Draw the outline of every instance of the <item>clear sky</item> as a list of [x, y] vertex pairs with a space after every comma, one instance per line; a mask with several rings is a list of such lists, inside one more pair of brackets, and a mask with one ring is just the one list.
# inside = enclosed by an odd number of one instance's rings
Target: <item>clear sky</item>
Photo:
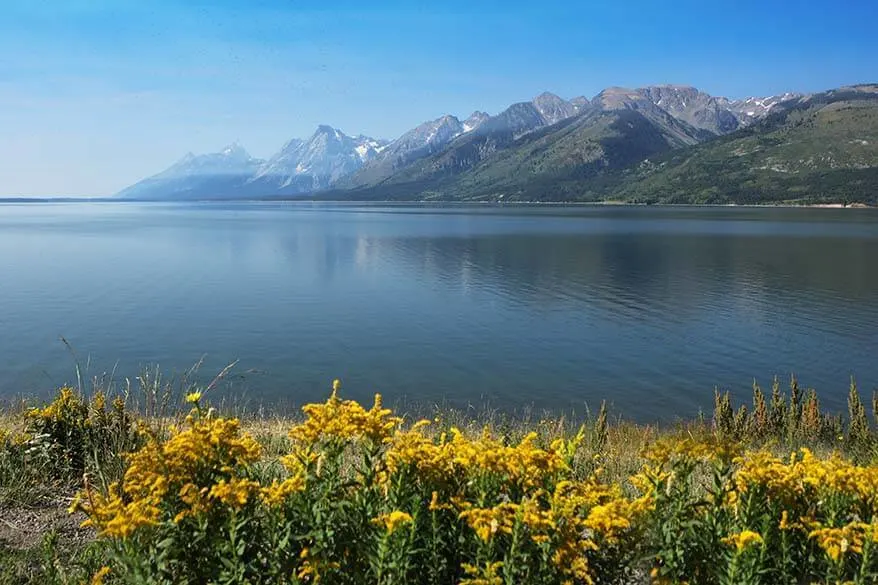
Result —
[[875, 0], [793, 1], [554, 1], [471, 0], [372, 2], [285, 0], [1, 0], [0, 5], [0, 195], [104, 196], [166, 167], [188, 152], [213, 152], [237, 140], [255, 156], [268, 157], [290, 138], [309, 136], [320, 122], [350, 133], [392, 138], [421, 122], [448, 113], [466, 117], [476, 108], [492, 114], [547, 89], [564, 97], [592, 96], [605, 87], [673, 83], [694, 85], [714, 95], [737, 97], [795, 91], [814, 91], [847, 84], [878, 81], [878, 4]]

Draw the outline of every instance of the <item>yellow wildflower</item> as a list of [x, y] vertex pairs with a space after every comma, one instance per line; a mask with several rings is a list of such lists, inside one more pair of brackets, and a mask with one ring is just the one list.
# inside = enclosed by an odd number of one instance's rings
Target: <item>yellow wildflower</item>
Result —
[[371, 521], [375, 524], [384, 527], [388, 534], [393, 534], [399, 527], [412, 522], [412, 517], [407, 513], [399, 510], [395, 510], [389, 513], [381, 515]]
[[428, 506], [428, 511], [450, 510], [454, 507], [450, 504], [443, 504], [439, 502], [439, 496], [438, 492], [434, 490], [431, 495], [431, 500]]
[[264, 502], [271, 506], [275, 506], [283, 503], [291, 495], [305, 490], [305, 481], [303, 477], [299, 475], [295, 476], [288, 478], [281, 482], [275, 481], [269, 486], [261, 488], [261, 496]]
[[739, 533], [730, 535], [727, 537], [722, 539], [722, 542], [730, 546], [734, 546], [739, 554], [746, 550], [752, 546], [758, 545], [763, 543], [763, 539], [760, 534], [750, 530], [745, 530]]
[[497, 573], [503, 566], [503, 562], [494, 562], [488, 563], [482, 568], [469, 564], [463, 564], [461, 568], [465, 571], [466, 578], [460, 581], [460, 585], [502, 585], [503, 581], [502, 577]]
[[111, 572], [110, 568], [107, 566], [102, 566], [92, 577], [90, 581], [90, 585], [103, 585], [105, 577]]
[[623, 499], [618, 499], [610, 501], [606, 504], [594, 506], [589, 512], [584, 525], [597, 533], [612, 541], [616, 540], [621, 533], [629, 528], [631, 524], [627, 516], [630, 512], [630, 502]]
[[187, 403], [196, 404], [201, 400], [202, 396], [201, 392], [196, 391], [186, 395], [185, 400]]
[[237, 478], [233, 478], [229, 480], [222, 479], [210, 488], [208, 492], [209, 496], [232, 508], [240, 508], [246, 505], [252, 495], [259, 490], [259, 483], [251, 480]]
[[325, 438], [348, 440], [365, 438], [375, 443], [387, 443], [395, 430], [401, 422], [401, 418], [393, 416], [391, 410], [383, 408], [381, 395], [376, 393], [372, 409], [367, 411], [355, 401], [344, 401], [339, 399], [335, 390], [325, 404], [307, 404], [303, 408], [307, 420], [291, 429], [289, 434], [291, 438], [303, 444], [311, 444]]
[[820, 528], [813, 530], [809, 533], [809, 538], [814, 539], [832, 561], [838, 562], [848, 553], [862, 554], [865, 533], [871, 525], [855, 522], [840, 528]]
[[103, 536], [125, 539], [142, 527], [156, 524], [163, 520], [178, 522], [189, 516], [199, 515], [216, 504], [238, 507], [245, 505], [258, 490], [258, 484], [237, 475], [260, 458], [260, 445], [249, 435], [241, 434], [239, 420], [197, 416], [190, 417], [187, 428], [175, 428], [166, 442], [151, 436], [146, 445], [131, 456], [129, 466], [120, 485], [113, 485], [106, 497], [90, 489], [81, 494], [76, 505], [87, 514], [89, 524], [97, 527]]
[[512, 532], [513, 523], [518, 506], [512, 503], [503, 503], [491, 508], [478, 508], [472, 507], [460, 512], [459, 517], [467, 523], [481, 540], [487, 542], [499, 532], [508, 534]]

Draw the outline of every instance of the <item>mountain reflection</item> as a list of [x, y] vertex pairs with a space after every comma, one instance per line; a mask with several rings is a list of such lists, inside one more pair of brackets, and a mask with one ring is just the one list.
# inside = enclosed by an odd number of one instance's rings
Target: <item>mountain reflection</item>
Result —
[[[0, 230], [2, 272], [16, 276], [1, 283], [5, 307], [1, 320], [7, 341], [2, 348], [12, 366], [0, 379], [0, 394], [44, 388], [47, 379], [64, 382], [70, 372], [56, 338], [61, 333], [86, 353], [131, 377], [144, 362], [181, 370], [205, 353], [217, 369], [239, 357], [244, 367], [262, 372], [246, 382], [256, 402], [320, 400], [328, 379], [342, 377], [349, 397], [364, 399], [378, 389], [389, 397], [463, 405], [485, 401], [502, 408], [535, 403], [548, 408], [579, 407], [609, 398], [624, 415], [640, 419], [692, 414], [709, 405], [715, 384], [746, 395], [751, 379], [798, 373], [805, 384], [817, 387], [826, 406], [842, 408], [851, 373], [868, 389], [878, 382], [874, 356], [878, 343], [878, 224], [873, 213], [853, 211], [554, 208], [367, 208], [228, 204], [221, 206], [101, 206], [81, 208], [14, 208]], [[106, 273], [111, 266], [112, 277], [96, 288], [90, 275]]]
[[742, 295], [758, 296], [760, 291], [803, 298], [831, 294], [840, 300], [873, 302], [878, 286], [878, 270], [863, 270], [878, 253], [878, 241], [812, 238], [790, 239], [717, 236], [713, 237], [603, 234], [582, 236], [480, 236], [468, 238], [359, 238], [355, 240], [328, 240], [325, 247], [335, 252], [327, 255], [327, 267], [353, 257], [360, 268], [381, 264], [405, 268], [412, 278], [421, 278], [432, 285], [450, 288], [469, 287], [490, 291], [513, 302], [543, 306], [561, 303], [598, 302], [611, 306], [635, 299], [646, 306], [656, 304], [684, 312], [698, 305], [696, 299], [713, 296]]

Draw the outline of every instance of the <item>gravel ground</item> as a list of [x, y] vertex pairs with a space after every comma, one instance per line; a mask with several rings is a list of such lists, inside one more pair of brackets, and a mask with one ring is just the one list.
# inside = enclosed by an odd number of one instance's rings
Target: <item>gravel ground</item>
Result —
[[62, 541], [73, 544], [86, 542], [94, 537], [93, 531], [89, 528], [83, 528], [79, 526], [85, 518], [81, 513], [69, 514], [63, 506], [47, 506], [31, 508], [23, 507], [7, 506], [0, 509], [0, 548], [16, 550], [25, 550], [39, 546], [42, 541], [43, 535], [55, 530]]

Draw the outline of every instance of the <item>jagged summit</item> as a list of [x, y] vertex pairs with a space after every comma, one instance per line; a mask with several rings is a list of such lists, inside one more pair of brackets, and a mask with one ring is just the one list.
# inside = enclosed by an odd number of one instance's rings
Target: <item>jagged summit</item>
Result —
[[[252, 197], [305, 194], [328, 189], [340, 190], [453, 176], [481, 164], [492, 164], [502, 151], [517, 149], [531, 140], [541, 140], [592, 125], [625, 123], [641, 129], [642, 135], [615, 129], [625, 140], [643, 144], [607, 142], [614, 149], [632, 153], [660, 152], [666, 144], [673, 148], [700, 143], [757, 123], [771, 114], [793, 107], [803, 107], [815, 95], [830, 95], [837, 100], [849, 94], [874, 95], [878, 90], [874, 83], [839, 88], [811, 96], [795, 93], [731, 100], [686, 84], [662, 84], [633, 88], [615, 86], [604, 89], [591, 100], [581, 95], [568, 100], [546, 90], [528, 101], [514, 103], [494, 116], [478, 110], [462, 121], [450, 112], [424, 122], [391, 141], [361, 135], [351, 136], [328, 124], [319, 124], [308, 138], [292, 138], [267, 160], [254, 159], [237, 140], [214, 153], [197, 155], [189, 152], [169, 168], [122, 191], [119, 196], [155, 198], [193, 198], [205, 196]], [[557, 152], [579, 153], [560, 160], [533, 150], [539, 172], [552, 172], [552, 166], [586, 160], [612, 160], [612, 154], [589, 150], [567, 136]], [[869, 137], [853, 137], [849, 144], [870, 145], [874, 141]], [[509, 168], [513, 174], [527, 165]]]
[[291, 140], [281, 150], [260, 166], [253, 178], [248, 181], [266, 191], [275, 190], [282, 192], [292, 189], [296, 193], [299, 189], [317, 190], [326, 188], [339, 179], [359, 169], [365, 162], [374, 158], [386, 142], [365, 136], [350, 137], [332, 126], [320, 124], [308, 140]]
[[578, 96], [571, 99], [570, 102], [577, 110], [578, 112], [589, 106], [591, 103], [589, 99], [584, 96]]
[[462, 124], [464, 132], [469, 132], [477, 129], [491, 117], [486, 113], [478, 110], [472, 113]]
[[639, 92], [658, 106], [677, 118], [697, 128], [703, 129], [715, 134], [725, 134], [736, 130], [741, 124], [740, 119], [730, 110], [728, 99], [714, 97], [691, 86], [681, 85], [660, 85], [640, 88]]
[[532, 99], [532, 103], [543, 118], [547, 125], [555, 124], [560, 121], [573, 116], [577, 113], [577, 108], [569, 102], [550, 92], [544, 92]]
[[227, 156], [245, 157], [249, 158], [250, 156], [244, 147], [236, 140], [228, 145], [221, 149], [220, 154]]

